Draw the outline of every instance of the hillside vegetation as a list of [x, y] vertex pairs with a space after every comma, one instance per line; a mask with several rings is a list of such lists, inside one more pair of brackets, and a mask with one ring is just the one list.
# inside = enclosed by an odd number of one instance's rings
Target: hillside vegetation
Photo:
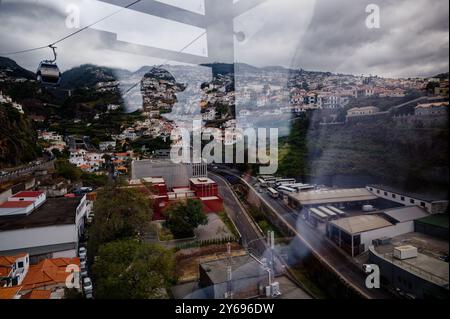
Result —
[[389, 121], [381, 121], [356, 125], [331, 126], [327, 127], [311, 127], [306, 117], [295, 122], [290, 135], [280, 144], [282, 157], [280, 161], [279, 173], [289, 176], [313, 179], [317, 177], [341, 175], [354, 176], [370, 176], [380, 183], [390, 183], [409, 189], [430, 188], [428, 187], [446, 189], [448, 185], [448, 128], [405, 128], [396, 126]]
[[0, 167], [16, 165], [34, 160], [41, 152], [41, 151], [37, 144], [37, 133], [33, 126], [32, 122], [14, 108], [7, 104], [2, 104], [0, 107]]

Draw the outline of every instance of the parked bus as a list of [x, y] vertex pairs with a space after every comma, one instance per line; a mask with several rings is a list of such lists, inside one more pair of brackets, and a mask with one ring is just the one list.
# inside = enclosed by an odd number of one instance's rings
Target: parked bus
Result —
[[329, 209], [323, 206], [319, 206], [318, 209], [326, 214], [331, 218], [335, 218], [337, 217], [337, 213], [336, 213]]
[[315, 189], [315, 185], [306, 184], [300, 183], [296, 183], [294, 184], [290, 184], [289, 186], [290, 188], [294, 188], [298, 191], [302, 191], [313, 190]]
[[292, 193], [297, 192], [297, 190], [293, 188], [289, 187], [290, 185], [288, 186], [281, 186], [277, 187], [277, 188], [278, 191], [282, 191], [286, 193]]
[[327, 206], [327, 208], [333, 211], [338, 214], [338, 215], [342, 217], [346, 216], [346, 213], [340, 209], [330, 205], [331, 206]]
[[328, 220], [328, 215], [319, 210], [320, 209], [314, 208], [308, 208], [309, 214], [310, 219], [311, 217], [317, 221], [324, 222]]
[[270, 186], [267, 190], [271, 197], [276, 198], [278, 198], [279, 193], [274, 189], [271, 187]]
[[276, 186], [281, 186], [285, 185], [286, 186], [291, 184], [295, 184], [296, 182], [296, 180], [292, 178], [288, 178], [284, 179], [278, 179], [276, 182]]
[[262, 175], [258, 177], [258, 180], [260, 184], [262, 187], [266, 187], [275, 182], [276, 182], [277, 178], [273, 176], [269, 175]]

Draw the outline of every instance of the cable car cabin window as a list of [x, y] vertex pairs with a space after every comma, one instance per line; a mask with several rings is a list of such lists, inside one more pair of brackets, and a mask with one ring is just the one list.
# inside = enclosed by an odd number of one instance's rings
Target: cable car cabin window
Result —
[[39, 68], [38, 71], [38, 78], [42, 83], [47, 84], [58, 84], [60, 80], [60, 73], [59, 69], [56, 64], [50, 64], [42, 63]]

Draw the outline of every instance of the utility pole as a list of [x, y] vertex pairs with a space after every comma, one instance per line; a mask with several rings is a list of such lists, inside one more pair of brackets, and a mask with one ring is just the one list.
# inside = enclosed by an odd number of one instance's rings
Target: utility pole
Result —
[[228, 277], [227, 286], [227, 291], [225, 295], [225, 298], [228, 299], [233, 299], [233, 295], [232, 278], [232, 266], [231, 247], [231, 243], [229, 242], [228, 241], [227, 246], [228, 262], [227, 273]]

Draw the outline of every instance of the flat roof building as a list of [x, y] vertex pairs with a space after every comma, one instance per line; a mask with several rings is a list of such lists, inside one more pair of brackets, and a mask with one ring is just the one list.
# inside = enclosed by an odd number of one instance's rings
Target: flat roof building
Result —
[[293, 207], [297, 207], [329, 204], [365, 204], [378, 198], [376, 196], [365, 188], [350, 188], [348, 189], [321, 189], [288, 194], [288, 203]]
[[178, 186], [189, 186], [189, 179], [195, 177], [207, 177], [207, 163], [175, 163], [168, 159], [153, 159], [151, 160], [134, 160], [131, 165], [132, 169], [131, 176], [132, 174], [132, 179], [140, 179], [150, 177], [158, 176], [163, 178], [168, 188], [172, 188]]
[[[387, 244], [375, 245], [369, 247], [369, 262], [379, 266], [382, 284], [394, 291], [400, 291], [402, 294], [407, 295], [411, 298], [417, 298], [421, 299], [430, 298], [437, 299], [449, 297], [449, 269], [448, 262], [443, 261], [438, 257], [448, 256], [448, 240], [441, 240], [429, 235], [414, 232], [394, 237]], [[406, 244], [413, 245], [417, 253], [411, 255], [400, 259], [396, 256], [395, 252]]]
[[83, 232], [85, 219], [90, 208], [85, 196], [81, 197], [65, 198], [55, 198], [47, 199], [43, 204], [26, 215], [0, 216], [0, 255], [12, 255], [27, 252], [32, 260], [38, 259], [43, 256], [48, 257], [75, 257], [78, 246], [79, 238]]
[[448, 207], [449, 202], [448, 199], [448, 194], [431, 194], [425, 193], [421, 194], [403, 191], [389, 186], [381, 185], [367, 185], [367, 190], [378, 197], [385, 199], [404, 205], [414, 205], [419, 206], [423, 208], [428, 212], [433, 214], [436, 213], [445, 213]]
[[235, 257], [222, 259], [201, 263], [199, 266], [199, 285], [203, 290], [204, 295], [210, 298], [219, 299], [225, 298], [229, 288], [228, 281], [228, 267], [231, 266], [232, 273], [231, 288], [234, 298], [249, 298], [261, 295], [261, 289], [268, 285], [268, 274], [256, 260], [249, 255], [245, 255]]
[[412, 232], [414, 231], [414, 218], [419, 218], [423, 214], [413, 211], [414, 216], [406, 217], [408, 212], [402, 209], [398, 210], [391, 209], [385, 214], [372, 214], [355, 216], [343, 218], [329, 222], [327, 226], [327, 236], [337, 245], [353, 257], [358, 255], [368, 250], [369, 246], [378, 240], [392, 237]]

